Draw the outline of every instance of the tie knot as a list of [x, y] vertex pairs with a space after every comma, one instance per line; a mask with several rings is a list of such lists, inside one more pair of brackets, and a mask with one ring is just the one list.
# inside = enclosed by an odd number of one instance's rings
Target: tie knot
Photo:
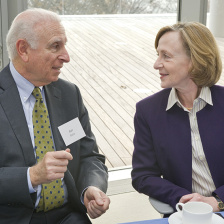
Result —
[[37, 99], [42, 99], [42, 97], [41, 92], [39, 87], [35, 87], [32, 93], [33, 96]]

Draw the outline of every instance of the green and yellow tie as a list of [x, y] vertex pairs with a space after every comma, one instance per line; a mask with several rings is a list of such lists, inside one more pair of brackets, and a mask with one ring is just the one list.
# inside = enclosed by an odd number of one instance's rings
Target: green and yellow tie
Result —
[[[50, 125], [48, 112], [43, 100], [39, 87], [35, 87], [32, 93], [36, 100], [33, 111], [33, 124], [34, 136], [36, 155], [37, 162], [41, 161], [47, 151], [54, 151], [54, 146], [52, 138]], [[42, 184], [42, 188], [41, 192], [40, 201], [36, 209], [37, 212], [44, 211], [48, 211], [55, 208], [62, 206], [64, 202], [64, 192], [61, 179], [58, 179], [47, 184]]]

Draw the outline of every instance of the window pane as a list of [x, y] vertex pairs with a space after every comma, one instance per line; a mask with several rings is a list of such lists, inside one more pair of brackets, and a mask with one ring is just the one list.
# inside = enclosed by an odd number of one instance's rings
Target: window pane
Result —
[[61, 15], [90, 15], [97, 14], [95, 15], [110, 14], [140, 14], [163, 13], [177, 13], [177, 0], [93, 0], [40, 0], [28, 0], [28, 7], [39, 7], [50, 10], [56, 12]]

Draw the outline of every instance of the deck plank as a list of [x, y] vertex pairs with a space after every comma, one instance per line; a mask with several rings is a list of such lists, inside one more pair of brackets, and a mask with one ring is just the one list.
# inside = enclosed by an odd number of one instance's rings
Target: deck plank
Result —
[[[135, 112], [135, 106], [138, 101], [148, 96], [161, 90], [158, 72], [153, 69], [153, 65], [157, 57], [154, 47], [154, 41], [156, 34], [161, 27], [172, 24], [176, 22], [176, 16], [148, 16], [131, 15], [129, 16], [77, 16], [63, 18], [63, 23], [65, 27], [68, 39], [67, 48], [71, 58], [70, 63], [66, 64], [62, 70], [61, 77], [74, 83], [79, 87], [90, 116], [90, 120], [93, 131], [96, 137], [100, 152], [106, 156], [106, 164], [109, 168], [113, 168], [131, 165], [132, 155], [134, 149], [133, 144], [134, 130], [133, 119]], [[224, 59], [224, 38], [217, 38], [217, 42], [220, 48], [223, 61]], [[224, 76], [223, 74], [218, 84], [224, 85]], [[143, 92], [143, 90], [148, 90], [148, 92]]]

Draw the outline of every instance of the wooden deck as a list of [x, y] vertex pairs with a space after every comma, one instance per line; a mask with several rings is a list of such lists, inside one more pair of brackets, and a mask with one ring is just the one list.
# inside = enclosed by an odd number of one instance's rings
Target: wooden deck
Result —
[[[133, 119], [135, 112], [135, 106], [138, 101], [160, 90], [161, 90], [158, 72], [153, 69], [153, 65], [156, 58], [156, 52], [154, 48], [154, 41], [156, 34], [161, 27], [172, 24], [176, 22], [176, 16], [151, 16], [131, 15], [129, 16], [113, 16], [71, 17], [63, 18], [63, 23], [66, 29], [68, 40], [67, 48], [71, 58], [71, 62], [65, 65], [62, 71], [61, 78], [65, 79], [77, 84], [81, 91], [86, 106], [89, 112], [92, 128], [97, 140], [100, 151], [107, 157], [106, 164], [109, 168], [114, 168], [126, 166], [130, 166], [132, 160], [134, 128], [133, 123]], [[217, 41], [220, 47], [220, 50], [224, 58], [224, 39], [219, 38]], [[224, 81], [223, 76], [219, 83], [223, 85]]]

